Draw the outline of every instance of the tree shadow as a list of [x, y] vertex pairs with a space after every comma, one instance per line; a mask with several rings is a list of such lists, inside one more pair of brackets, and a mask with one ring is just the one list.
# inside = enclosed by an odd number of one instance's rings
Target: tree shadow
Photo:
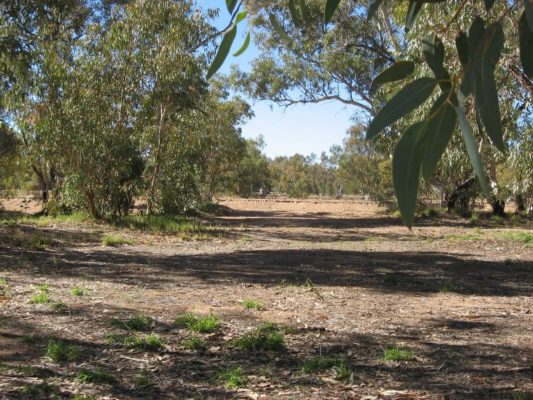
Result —
[[302, 285], [309, 281], [315, 285], [357, 287], [392, 293], [409, 293], [425, 295], [446, 291], [468, 295], [499, 296], [529, 296], [533, 290], [533, 277], [531, 263], [524, 261], [491, 261], [471, 259], [467, 255], [432, 252], [374, 251], [353, 251], [322, 249], [245, 250], [229, 253], [175, 255], [168, 256], [145, 252], [111, 249], [99, 249], [89, 253], [75, 250], [66, 250], [62, 252], [33, 252], [29, 254], [24, 250], [0, 249], [0, 265], [9, 266], [13, 259], [38, 258], [39, 263], [30, 267], [41, 275], [77, 277], [155, 288], [173, 285], [181, 278], [196, 279], [212, 285], [222, 285], [228, 282], [271, 285], [289, 284]]

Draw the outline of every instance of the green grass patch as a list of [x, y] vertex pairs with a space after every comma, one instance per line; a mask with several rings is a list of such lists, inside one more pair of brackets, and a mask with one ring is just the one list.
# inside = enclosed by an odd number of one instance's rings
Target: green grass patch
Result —
[[520, 392], [515, 392], [513, 398], [515, 400], [533, 400], [533, 392], [528, 392], [518, 391]]
[[33, 366], [29, 365], [21, 365], [23, 366], [19, 366], [15, 367], [15, 370], [21, 374], [25, 376], [32, 376], [35, 374], [36, 370]]
[[57, 340], [52, 340], [48, 342], [45, 353], [45, 356], [55, 363], [63, 362], [67, 361], [70, 362], [78, 360], [81, 357], [82, 349], [79, 345], [67, 344], [61, 341]]
[[108, 344], [125, 346], [134, 349], [138, 350], [153, 351], [158, 351], [164, 347], [164, 342], [160, 336], [155, 334], [145, 335], [129, 335], [113, 333], [106, 336], [106, 341]]
[[83, 296], [86, 294], [84, 289], [83, 289], [79, 287], [72, 287], [70, 291], [70, 293], [72, 296], [76, 296], [78, 297]]
[[282, 351], [286, 349], [286, 347], [283, 333], [281, 329], [275, 325], [270, 323], [266, 323], [254, 331], [234, 341], [234, 347], [247, 351]]
[[320, 354], [320, 355], [305, 361], [302, 366], [302, 372], [306, 374], [311, 374], [325, 371], [330, 370], [334, 370], [336, 375], [336, 379], [344, 380], [349, 379], [352, 375], [352, 371], [349, 367], [345, 359], [337, 357], [336, 358], [326, 357]]
[[111, 319], [111, 324], [115, 327], [121, 329], [135, 331], [146, 331], [150, 329], [154, 323], [152, 318], [142, 314], [139, 314], [128, 319], [124, 321], [116, 319]]
[[346, 360], [342, 358], [338, 358], [335, 363], [334, 367], [336, 374], [336, 378], [340, 380], [348, 380], [353, 378], [353, 372], [349, 366]]
[[192, 351], [205, 350], [207, 346], [207, 342], [205, 339], [198, 337], [195, 336], [190, 338], [183, 341], [182, 344], [185, 348]]
[[138, 336], [128, 337], [124, 342], [128, 347], [133, 348], [139, 350], [153, 351], [157, 351], [163, 348], [164, 343], [160, 336], [155, 334], [151, 334], [144, 336]]
[[387, 361], [413, 361], [415, 358], [413, 353], [410, 349], [395, 347], [384, 350], [383, 359]]
[[249, 299], [245, 299], [244, 301], [243, 299], [242, 305], [247, 309], [253, 309], [259, 311], [263, 310], [264, 308], [262, 302], [255, 300]]
[[305, 361], [302, 367], [302, 372], [307, 374], [312, 373], [323, 371], [329, 369], [333, 366], [333, 360], [326, 357], [322, 355], [320, 355]]
[[182, 236], [187, 236], [191, 235], [196, 236], [200, 235], [213, 234], [217, 232], [216, 227], [200, 223], [190, 218], [162, 215], [130, 215], [110, 220], [110, 223], [118, 227], [147, 232], [163, 234], [170, 234]]
[[37, 290], [42, 293], [49, 293], [50, 290], [49, 285], [50, 284], [45, 283], [43, 284], [38, 284], [36, 287]]
[[85, 370], [80, 371], [77, 375], [77, 380], [81, 383], [91, 383], [110, 384], [114, 384], [116, 381], [116, 379], [112, 373], [108, 371], [101, 368], [97, 368], [93, 369]]
[[241, 367], [236, 367], [223, 371], [219, 372], [219, 379], [223, 382], [226, 389], [233, 389], [245, 387], [248, 382], [248, 377], [244, 373]]
[[44, 227], [59, 224], [75, 223], [79, 224], [94, 220], [89, 213], [81, 212], [77, 212], [69, 214], [62, 214], [43, 216], [34, 216], [22, 215], [19, 217], [7, 219], [2, 222], [7, 225], [14, 225], [18, 224], [27, 225], [31, 225], [40, 227]]
[[62, 312], [66, 311], [68, 308], [66, 304], [61, 302], [59, 302], [51, 304], [51, 308], [55, 311]]
[[9, 286], [7, 280], [3, 278], [0, 278], [0, 296], [7, 297], [8, 295], [9, 290]]
[[37, 293], [33, 295], [30, 299], [30, 304], [46, 304], [51, 303], [51, 299], [49, 295], [49, 290], [50, 292], [49, 285], [45, 283], [43, 284], [36, 285]]
[[45, 250], [53, 244], [54, 242], [53, 238], [49, 235], [48, 235], [41, 233], [33, 233], [30, 237], [30, 247], [37, 250]]
[[45, 380], [41, 383], [32, 385], [28, 385], [22, 388], [22, 393], [31, 398], [39, 399], [54, 398], [59, 398], [60, 392], [61, 394], [59, 387], [56, 385], [47, 383]]
[[215, 315], [201, 316], [190, 313], [185, 313], [177, 318], [174, 324], [183, 326], [192, 331], [199, 333], [210, 333], [215, 331], [219, 328], [221, 323], [219, 318]]
[[494, 233], [497, 238], [508, 240], [519, 242], [529, 247], [533, 246], [533, 233], [527, 232], [520, 232], [504, 231], [502, 232]]
[[152, 380], [147, 372], [144, 368], [140, 373], [134, 376], [133, 380], [133, 384], [137, 387], [146, 387], [152, 385]]
[[447, 293], [456, 292], [457, 290], [457, 289], [454, 285], [447, 283], [442, 283], [438, 288], [438, 292], [441, 293]]
[[128, 336], [129, 335], [117, 333], [111, 333], [107, 335], [106, 334], [105, 340], [107, 344], [114, 345], [124, 345]]
[[46, 304], [51, 303], [51, 299], [48, 293], [44, 293], [43, 292], [33, 295], [30, 299], [30, 304]]
[[108, 247], [114, 247], [122, 245], [132, 245], [133, 241], [130, 240], [121, 236], [115, 235], [105, 235], [102, 240], [102, 245]]
[[490, 217], [490, 221], [496, 224], [503, 224], [505, 222], [505, 218], [499, 215], [493, 215]]

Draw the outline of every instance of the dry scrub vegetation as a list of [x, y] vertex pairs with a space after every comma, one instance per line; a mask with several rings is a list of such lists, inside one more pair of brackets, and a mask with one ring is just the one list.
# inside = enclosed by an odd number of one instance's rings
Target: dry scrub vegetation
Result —
[[367, 202], [339, 200], [251, 200], [225, 199], [217, 216], [194, 220], [130, 218], [117, 223], [94, 223], [80, 215], [62, 218], [35, 218], [15, 212], [1, 213], [0, 238], [0, 398], [135, 399], [235, 398], [277, 399], [530, 399], [533, 392], [533, 255], [531, 222], [514, 218], [495, 221], [481, 217], [474, 221], [443, 215], [420, 217], [412, 232], [402, 226], [399, 219]]

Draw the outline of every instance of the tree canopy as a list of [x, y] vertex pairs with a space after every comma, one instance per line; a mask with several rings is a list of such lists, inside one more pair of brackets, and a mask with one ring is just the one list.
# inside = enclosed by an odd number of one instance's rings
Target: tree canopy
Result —
[[[495, 159], [509, 153], [509, 149], [523, 146], [513, 133], [519, 125], [522, 133], [530, 122], [533, 67], [533, 4], [530, 0], [469, 2], [440, 0], [399, 2], [387, 1], [290, 0], [285, 2], [264, 2], [226, 1], [230, 14], [241, 6], [245, 6], [259, 45], [267, 53], [257, 61], [251, 74], [235, 75], [241, 85], [256, 98], [266, 98], [288, 105], [300, 102], [317, 102], [333, 99], [358, 107], [368, 119], [366, 138], [374, 141], [384, 132], [386, 136], [399, 129], [403, 133], [395, 145], [393, 156], [393, 180], [399, 206], [406, 225], [412, 226], [420, 178], [433, 179], [439, 162], [449, 147], [457, 126], [461, 132], [464, 150], [487, 198], [498, 203], [498, 186], [494, 179]], [[233, 22], [218, 51], [216, 68], [228, 53], [239, 18], [231, 17]], [[397, 92], [392, 85], [405, 80], [409, 81]], [[495, 149], [488, 152], [486, 143], [490, 143]], [[492, 154], [488, 162], [483, 152]]]

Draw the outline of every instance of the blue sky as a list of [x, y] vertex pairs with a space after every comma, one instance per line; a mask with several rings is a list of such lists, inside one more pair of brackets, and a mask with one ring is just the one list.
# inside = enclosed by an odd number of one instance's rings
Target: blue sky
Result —
[[[323, 151], [327, 151], [333, 144], [341, 144], [347, 130], [352, 124], [350, 118], [353, 110], [337, 102], [332, 102], [292, 106], [288, 108], [280, 107], [271, 102], [256, 102], [249, 100], [256, 116], [243, 126], [243, 137], [254, 138], [262, 134], [266, 142], [265, 153], [270, 157], [299, 153], [306, 155], [313, 153], [318, 155]], [[250, 63], [258, 54], [258, 50], [252, 43], [245, 53], [237, 58], [229, 56], [221, 70], [222, 74], [228, 71], [231, 64], [237, 64], [242, 70], [249, 70]], [[222, 8], [218, 21], [214, 21], [216, 26], [223, 28], [227, 23], [229, 19], [224, 0], [198, 0], [204, 8]], [[240, 31], [231, 51], [237, 51], [243, 41], [246, 34], [246, 24], [239, 24]]]

